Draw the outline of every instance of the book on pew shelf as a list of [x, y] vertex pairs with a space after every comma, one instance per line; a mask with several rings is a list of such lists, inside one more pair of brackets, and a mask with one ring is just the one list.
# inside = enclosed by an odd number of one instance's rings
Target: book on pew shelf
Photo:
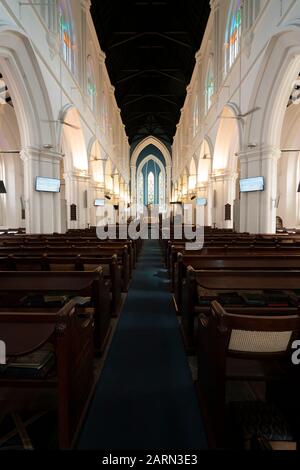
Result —
[[91, 301], [91, 297], [83, 297], [77, 296], [79, 297], [73, 297], [72, 300], [74, 300], [78, 305], [83, 306], [87, 306], [89, 305]]
[[27, 307], [44, 308], [59, 308], [65, 305], [69, 301], [69, 297], [65, 295], [59, 295], [55, 294], [51, 295], [44, 295], [30, 294], [26, 296], [21, 300], [22, 305]]
[[55, 304], [54, 307], [59, 307], [65, 305], [69, 300], [69, 296], [65, 295], [45, 295], [47, 296], [43, 296], [45, 304]]
[[198, 301], [198, 305], [201, 306], [208, 306], [215, 300], [217, 299], [214, 297], [202, 297], [204, 298], [199, 298]]
[[40, 349], [29, 354], [23, 356], [8, 358], [8, 364], [0, 366], [0, 376], [8, 377], [23, 378], [43, 378], [47, 375], [49, 371], [53, 366], [55, 362], [55, 355], [53, 351], [49, 349]]
[[284, 293], [279, 291], [270, 291], [265, 293], [266, 301], [268, 306], [271, 307], [289, 307], [290, 305], [290, 300], [287, 294]]
[[245, 302], [248, 306], [261, 307], [266, 305], [266, 299], [263, 293], [252, 293], [248, 292], [246, 293], [240, 293], [241, 297], [243, 298]]
[[223, 293], [218, 295], [218, 300], [221, 305], [228, 306], [241, 306], [245, 305], [244, 299], [238, 294], [236, 293]]

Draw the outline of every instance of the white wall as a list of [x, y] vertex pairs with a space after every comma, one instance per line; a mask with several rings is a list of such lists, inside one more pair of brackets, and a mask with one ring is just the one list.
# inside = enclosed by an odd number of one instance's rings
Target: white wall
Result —
[[[201, 146], [204, 140], [209, 141], [212, 148], [213, 163], [211, 172], [207, 179], [206, 185], [199, 186], [198, 191], [210, 188], [210, 199], [213, 194], [212, 189], [216, 191], [217, 208], [212, 210], [212, 221], [222, 228], [231, 225], [224, 221], [223, 208], [225, 201], [232, 203], [235, 196], [237, 172], [233, 157], [236, 152], [240, 161], [240, 177], [265, 176], [266, 188], [264, 193], [243, 194], [240, 203], [240, 227], [241, 231], [260, 232], [275, 232], [276, 202], [278, 194], [277, 181], [277, 163], [280, 155], [282, 124], [287, 102], [293, 83], [300, 71], [299, 26], [300, 0], [243, 0], [241, 50], [230, 70], [225, 74], [225, 33], [230, 4], [229, 0], [211, 0], [211, 13], [201, 47], [196, 56], [196, 64], [174, 140], [173, 150], [174, 162], [172, 178], [174, 184], [179, 182], [184, 168], [188, 168], [192, 158], [199, 158]], [[298, 222], [294, 190], [288, 182], [291, 178], [285, 175], [288, 169], [281, 165], [281, 174], [280, 181], [282, 196], [278, 213], [284, 214], [288, 225]], [[211, 109], [205, 110], [205, 82], [209, 60], [214, 64], [214, 92]], [[232, 116], [227, 116], [230, 125], [223, 122], [224, 110], [231, 108]], [[213, 169], [218, 167], [219, 175]], [[197, 129], [193, 128], [197, 120]], [[202, 164], [200, 159], [199, 172]], [[287, 202], [291, 198], [293, 202]]]
[[[0, 4], [0, 71], [3, 75], [14, 101], [20, 136], [19, 145], [24, 167], [24, 193], [26, 208], [26, 227], [28, 232], [49, 232], [62, 230], [61, 213], [61, 195], [37, 194], [34, 190], [34, 182], [36, 175], [60, 177], [60, 167], [66, 145], [63, 141], [65, 126], [61, 124], [60, 119], [64, 119], [66, 109], [76, 108], [86, 152], [91, 148], [90, 143], [95, 140], [99, 141], [103, 154], [110, 159], [120, 175], [128, 184], [129, 180], [129, 145], [114, 94], [105, 65], [105, 55], [101, 50], [89, 10], [90, 0], [70, 0], [73, 28], [76, 34], [76, 41], [73, 45], [78, 52], [78, 58], [76, 71], [70, 69], [62, 57], [58, 21], [58, 9], [56, 0], [46, 2], [49, 6], [50, 19], [43, 15], [44, 10], [36, 2], [20, 4], [18, 0], [3, 0]], [[92, 186], [92, 178], [86, 166], [79, 175], [74, 166], [74, 175], [69, 174], [66, 189], [67, 204], [77, 203], [79, 216], [78, 221], [67, 226], [85, 227], [90, 221], [90, 208], [84, 208], [82, 193]], [[94, 108], [87, 86], [88, 60], [92, 61], [94, 67], [95, 93]], [[10, 220], [20, 226], [20, 221], [16, 215]], [[19, 210], [17, 203], [12, 212], [17, 214]], [[74, 158], [74, 152], [69, 152], [68, 158]]]

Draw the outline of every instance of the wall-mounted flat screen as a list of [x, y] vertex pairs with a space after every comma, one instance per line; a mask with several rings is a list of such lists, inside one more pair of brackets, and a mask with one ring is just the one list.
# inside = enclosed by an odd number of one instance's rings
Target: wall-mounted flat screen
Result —
[[241, 179], [240, 182], [240, 192], [244, 192], [263, 191], [264, 189], [264, 178], [262, 177], [252, 177], [254, 178]]
[[207, 204], [207, 199], [205, 198], [197, 198], [196, 203], [197, 206], [206, 206]]
[[103, 199], [95, 199], [94, 204], [94, 206], [99, 207], [99, 206], [102, 207], [105, 205], [105, 200]]
[[42, 177], [36, 177], [36, 191], [46, 192], [59, 193], [60, 191], [60, 187], [61, 183], [59, 179], [50, 178]]

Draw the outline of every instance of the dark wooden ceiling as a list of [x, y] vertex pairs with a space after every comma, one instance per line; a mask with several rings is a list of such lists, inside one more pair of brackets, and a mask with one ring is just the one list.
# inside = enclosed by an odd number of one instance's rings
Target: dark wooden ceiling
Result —
[[168, 144], [172, 143], [186, 94], [186, 88], [190, 81], [195, 64], [195, 53], [200, 47], [210, 11], [209, 0], [155, 0], [92, 0], [91, 11], [102, 50], [106, 53], [106, 63], [112, 84], [115, 86], [117, 103], [121, 110], [123, 120], [130, 143], [132, 144], [152, 134]]

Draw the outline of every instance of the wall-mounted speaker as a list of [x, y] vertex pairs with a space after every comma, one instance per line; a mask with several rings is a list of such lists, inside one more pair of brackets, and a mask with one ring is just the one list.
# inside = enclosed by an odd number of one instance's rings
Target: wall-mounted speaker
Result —
[[77, 206], [75, 204], [71, 204], [70, 207], [70, 220], [73, 221], [77, 221]]
[[88, 207], [88, 192], [89, 191], [85, 190], [83, 196], [84, 194], [84, 202], [83, 204], [85, 209], [89, 208]]
[[230, 221], [231, 219], [231, 206], [229, 203], [225, 205], [225, 221]]
[[213, 208], [216, 208], [217, 206], [217, 192], [215, 189], [213, 192]]
[[25, 206], [24, 200], [22, 196], [20, 197], [21, 209], [21, 220], [25, 220], [26, 219]]

